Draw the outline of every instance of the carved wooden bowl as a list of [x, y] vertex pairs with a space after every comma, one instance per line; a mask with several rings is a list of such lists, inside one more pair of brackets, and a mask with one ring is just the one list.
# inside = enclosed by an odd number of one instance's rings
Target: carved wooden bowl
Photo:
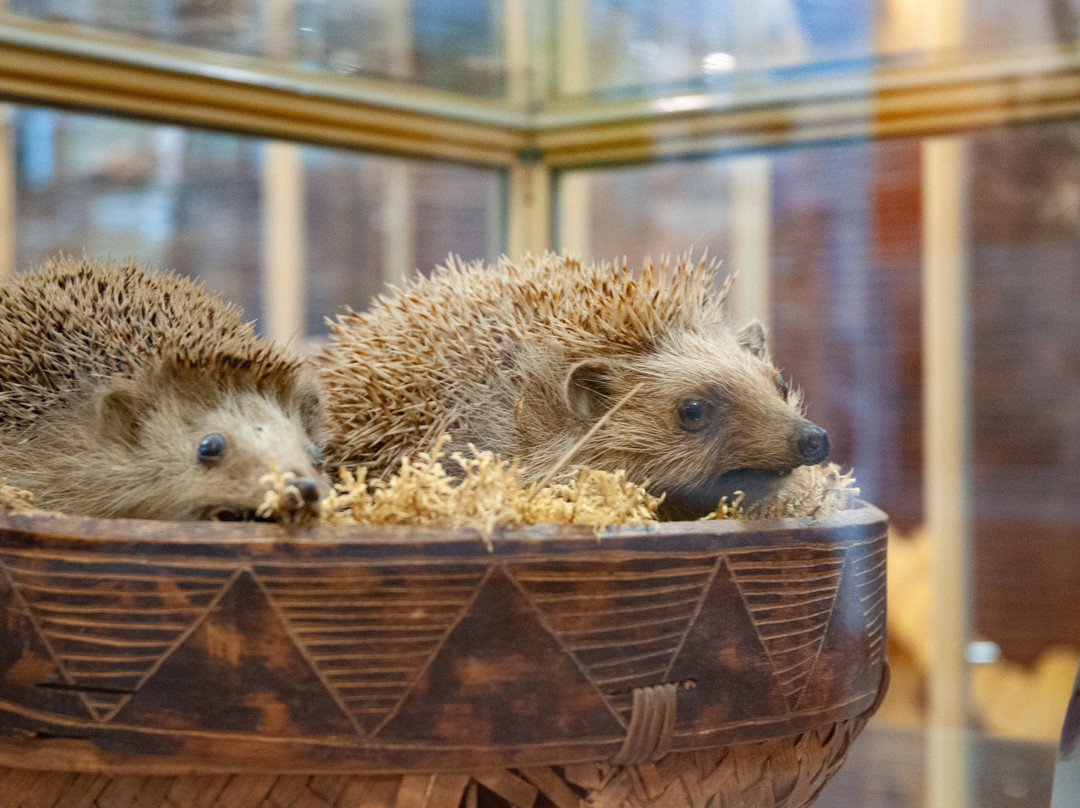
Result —
[[812, 801], [873, 709], [885, 685], [885, 515], [871, 505], [861, 505], [830, 520], [680, 523], [603, 530], [546, 525], [497, 532], [490, 550], [475, 532], [398, 528], [292, 529], [266, 524], [176, 523], [0, 514], [0, 767], [0, 805], [47, 805], [289, 808], [293, 806], [429, 806], [726, 805], [798, 806]]

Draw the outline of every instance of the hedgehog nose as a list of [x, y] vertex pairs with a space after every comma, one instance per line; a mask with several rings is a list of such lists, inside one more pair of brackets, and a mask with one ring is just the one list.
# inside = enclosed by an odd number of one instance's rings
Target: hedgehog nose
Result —
[[309, 477], [300, 477], [292, 480], [290, 484], [296, 487], [300, 495], [305, 502], [310, 504], [319, 500], [319, 491], [318, 486], [315, 480]]
[[811, 465], [823, 462], [829, 455], [829, 442], [826, 430], [812, 423], [807, 423], [800, 431], [797, 444], [799, 453], [804, 465]]

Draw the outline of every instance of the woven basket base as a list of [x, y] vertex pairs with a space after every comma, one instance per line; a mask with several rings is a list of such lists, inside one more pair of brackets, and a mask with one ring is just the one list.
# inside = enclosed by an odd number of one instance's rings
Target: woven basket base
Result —
[[605, 763], [459, 773], [392, 775], [313, 775], [117, 775], [0, 768], [0, 805], [4, 808], [508, 808], [767, 808], [798, 808], [809, 805], [845, 758], [848, 747], [866, 721], [861, 717], [789, 738], [699, 751], [671, 753], [658, 762], [624, 767]]

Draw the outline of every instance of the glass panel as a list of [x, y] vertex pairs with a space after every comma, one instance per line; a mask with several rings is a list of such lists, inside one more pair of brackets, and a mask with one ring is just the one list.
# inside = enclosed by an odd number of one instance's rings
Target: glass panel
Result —
[[[911, 727], [889, 726], [873, 721], [857, 742], [853, 744], [847, 761], [813, 804], [813, 808], [938, 808], [926, 796], [926, 787], [928, 746], [923, 733]], [[1051, 776], [1057, 752], [1052, 745], [984, 735], [976, 732], [957, 730], [953, 732], [967, 745], [972, 783], [967, 802], [969, 808], [1048, 808], [1051, 804]]]
[[830, 429], [831, 460], [854, 468], [864, 497], [889, 512], [894, 525], [909, 527], [922, 521], [921, 488], [920, 262], [919, 153], [916, 143], [894, 142], [789, 151], [777, 154], [773, 161], [773, 237], [771, 269], [773, 351], [803, 390], [811, 418]]
[[726, 161], [693, 161], [585, 172], [568, 172], [561, 203], [575, 206], [575, 210], [564, 212], [562, 227], [564, 233], [577, 225], [564, 219], [584, 215], [589, 241], [585, 244], [566, 245], [581, 249], [583, 254], [610, 260], [627, 258], [629, 266], [640, 266], [646, 254], [658, 259], [664, 254], [678, 255], [693, 245], [708, 247], [711, 253], [722, 258], [727, 256], [730, 172]]
[[252, 319], [261, 315], [259, 141], [217, 134], [18, 106], [13, 119], [17, 149], [16, 224], [16, 268], [28, 269], [59, 252], [96, 258], [137, 256], [141, 261], [204, 279], [208, 286], [244, 308]]
[[659, 3], [630, 0], [592, 0], [580, 8], [566, 2], [561, 5], [565, 27], [583, 26], [588, 46], [576, 76], [563, 74], [562, 85], [593, 93], [654, 96], [692, 85], [704, 90], [728, 88], [736, 72], [776, 69], [770, 78], [832, 70], [867, 70], [869, 57], [911, 50], [919, 45], [920, 28], [911, 21], [910, 1], [833, 3], [822, 0], [768, 0], [759, 3], [707, 2], [700, 0], [665, 0]]
[[73, 24], [89, 29], [121, 33], [160, 42], [205, 48], [232, 54], [270, 58], [305, 70], [400, 80], [481, 97], [500, 97], [505, 90], [504, 27], [502, 3], [488, 0], [462, 0], [452, 3], [386, 0], [227, 0], [223, 2], [179, 2], [175, 0], [90, 0], [75, 3], [64, 0], [9, 0], [7, 11], [30, 18]]
[[991, 0], [969, 0], [967, 18], [966, 42], [971, 49], [985, 51], [1015, 47], [1075, 43], [1080, 37], [1080, 5], [1074, 0], [1042, 0], [1020, 4]]
[[383, 290], [387, 282], [398, 283], [417, 270], [428, 272], [451, 254], [470, 260], [494, 260], [504, 251], [503, 178], [499, 172], [462, 166], [420, 162], [305, 147], [304, 156], [308, 264], [306, 322], [308, 334], [325, 333], [325, 320], [346, 305], [358, 310], [364, 308], [369, 298]]
[[85, 0], [75, 3], [64, 0], [9, 0], [6, 9], [20, 15], [57, 22], [72, 23], [89, 28], [118, 32], [161, 41], [204, 47], [231, 53], [255, 55], [261, 52], [263, 37], [262, 3], [257, 0], [228, 0], [221, 2], [206, 3], [171, 0]]
[[[1006, 660], [1026, 665], [1008, 671], [1032, 691], [1026, 711], [1031, 725], [1017, 724], [1021, 716], [1002, 715], [1004, 704], [987, 715], [991, 730], [1011, 724], [1026, 734], [1039, 733], [1035, 716], [1045, 710], [1058, 721], [1063, 707], [1041, 701], [1036, 686], [1040, 677], [1048, 684], [1056, 666], [1075, 671], [1080, 639], [1075, 600], [1080, 584], [1077, 544], [1080, 533], [1080, 441], [1080, 319], [1075, 311], [1080, 285], [1080, 123], [986, 131], [970, 138], [972, 353], [972, 467], [975, 526], [974, 591], [975, 627], [981, 638], [998, 643]], [[991, 702], [999, 682], [976, 677], [976, 701]]]
[[[16, 268], [25, 270], [60, 252], [97, 258], [135, 256], [146, 263], [204, 279], [208, 287], [243, 307], [250, 318], [263, 317], [267, 287], [263, 265], [264, 141], [213, 133], [17, 106], [10, 118], [16, 146]], [[452, 252], [468, 259], [494, 260], [503, 250], [503, 173], [491, 170], [404, 160], [310, 147], [302, 149], [302, 204], [296, 205], [297, 231], [308, 233], [303, 246], [306, 299], [299, 303], [308, 336], [325, 334], [325, 319], [346, 304], [359, 308], [389, 280], [398, 280], [419, 268], [430, 269]]]
[[[920, 59], [925, 47], [927, 20], [937, 4], [920, 0], [860, 0], [854, 3], [825, 0], [765, 0], [756, 3], [710, 2], [703, 0], [591, 0], [587, 4], [560, 3], [563, 31], [581, 29], [587, 48], [571, 57], [564, 53], [560, 87], [573, 93], [653, 97], [691, 89], [723, 90], [733, 86], [839, 72], [871, 75], [880, 61]], [[966, 5], [959, 47], [974, 54], [1016, 47], [1072, 43], [1080, 39], [1080, 5], [1073, 0], [1038, 0], [1022, 3], [976, 0]]]

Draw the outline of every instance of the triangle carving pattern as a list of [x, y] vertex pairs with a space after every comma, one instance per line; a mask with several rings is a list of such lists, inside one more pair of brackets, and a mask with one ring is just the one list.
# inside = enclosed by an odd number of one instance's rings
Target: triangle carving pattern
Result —
[[748, 606], [734, 579], [728, 564], [721, 561], [704, 595], [699, 613], [671, 667], [668, 679], [672, 682], [695, 681], [695, 686], [680, 693], [677, 702], [677, 726], [689, 724], [716, 728], [767, 717], [783, 717], [790, 709], [787, 698], [779, 686], [765, 647], [754, 626]]
[[851, 550], [853, 566], [856, 578], [862, 612], [866, 621], [871, 661], [876, 665], [883, 657], [885, 642], [886, 610], [886, 539], [883, 535], [868, 543], [856, 546]]
[[853, 664], [851, 660], [866, 660], [871, 656], [854, 554], [849, 552], [837, 592], [826, 635], [816, 662], [822, 669], [822, 674], [813, 676], [810, 683], [800, 695], [799, 710], [815, 710], [836, 703], [840, 700], [871, 696], [877, 691], [878, 679], [870, 665]]
[[845, 560], [843, 548], [804, 548], [787, 550], [757, 551], [730, 554], [728, 560], [736, 583], [748, 607], [751, 618], [768, 654], [778, 683], [792, 710], [809, 681], [827, 630]]
[[166, 565], [31, 558], [4, 553], [3, 564], [13, 586], [26, 603], [40, 635], [58, 665], [64, 681], [83, 689], [80, 695], [93, 719], [108, 722], [200, 619], [227, 584], [232, 571]]
[[51, 651], [47, 648], [24, 600], [15, 592], [6, 574], [0, 574], [0, 613], [7, 617], [0, 621], [0, 695], [5, 699], [31, 708], [74, 717], [83, 720], [90, 718], [88, 708], [79, 694], [42, 686], [52, 683], [66, 683]]
[[[465, 615], [460, 619], [394, 715], [378, 731], [379, 740], [399, 742], [418, 739], [450, 746], [475, 745], [514, 748], [522, 743], [562, 742], [583, 738], [620, 738], [624, 731], [602, 695], [543, 624], [526, 595], [499, 566], [485, 580]], [[543, 667], [530, 663], [543, 659]]]
[[143, 687], [115, 714], [116, 723], [253, 733], [263, 736], [347, 735], [357, 730], [292, 639], [288, 629], [249, 570], [241, 570], [207, 614], [153, 673]]
[[549, 628], [574, 657], [624, 721], [629, 721], [632, 708], [632, 689], [662, 683], [691, 626], [717, 562], [716, 558], [646, 558], [621, 562], [569, 561], [541, 566], [511, 565], [507, 568], [544, 617]]
[[370, 731], [393, 713], [471, 601], [486, 571], [485, 565], [416, 565], [300, 567], [257, 566], [255, 571], [296, 642], [324, 682], [360, 727]]

